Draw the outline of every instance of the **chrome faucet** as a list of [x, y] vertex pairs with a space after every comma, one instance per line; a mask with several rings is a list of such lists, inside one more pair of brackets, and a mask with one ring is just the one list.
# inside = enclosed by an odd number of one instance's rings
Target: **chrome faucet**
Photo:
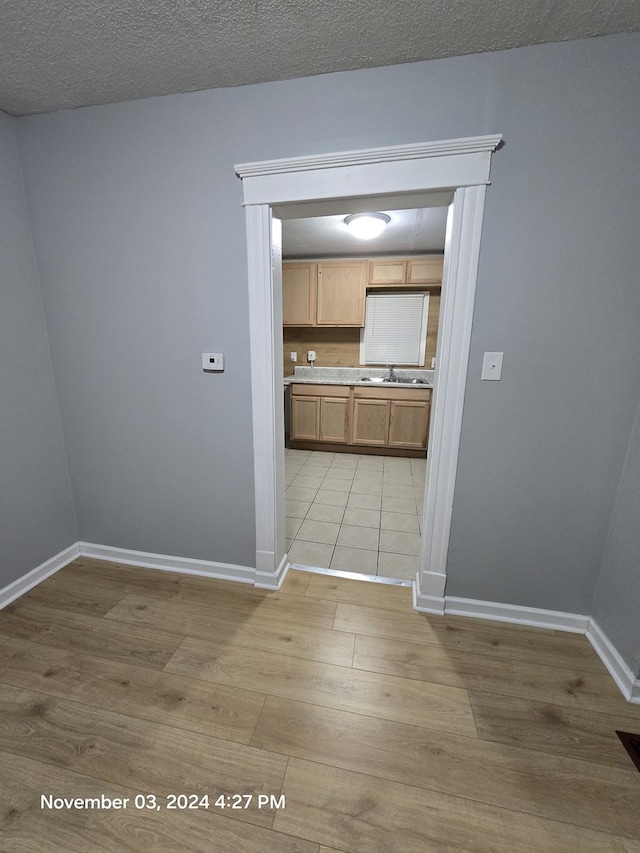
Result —
[[388, 371], [389, 371], [387, 379], [388, 382], [397, 382], [398, 380], [394, 372], [394, 368], [393, 365], [388, 365]]

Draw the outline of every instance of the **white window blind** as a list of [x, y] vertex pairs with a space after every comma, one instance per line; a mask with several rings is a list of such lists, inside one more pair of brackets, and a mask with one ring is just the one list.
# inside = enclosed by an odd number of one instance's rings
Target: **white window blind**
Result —
[[381, 364], [424, 365], [425, 361], [427, 321], [429, 293], [368, 293], [366, 299], [365, 326], [361, 333], [360, 362], [364, 364]]

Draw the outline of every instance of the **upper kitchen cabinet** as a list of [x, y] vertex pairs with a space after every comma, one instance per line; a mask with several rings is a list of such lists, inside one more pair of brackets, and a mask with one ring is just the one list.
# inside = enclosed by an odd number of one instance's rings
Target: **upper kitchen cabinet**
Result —
[[365, 298], [367, 281], [367, 261], [333, 261], [317, 263], [317, 303], [316, 326], [364, 327]]
[[303, 262], [285, 262], [282, 267], [283, 309], [283, 326], [314, 326], [316, 317], [317, 285], [317, 269], [315, 263]]
[[443, 255], [434, 255], [421, 257], [405, 258], [377, 258], [369, 261], [368, 270], [368, 285], [373, 286], [384, 286], [423, 285], [440, 286], [442, 279]]
[[364, 323], [364, 312], [367, 277], [367, 260], [357, 261], [283, 262], [282, 268], [283, 288], [283, 326], [363, 327]]
[[407, 273], [406, 284], [441, 284], [443, 272], [443, 256], [434, 255], [436, 256], [411, 259], [407, 261]]

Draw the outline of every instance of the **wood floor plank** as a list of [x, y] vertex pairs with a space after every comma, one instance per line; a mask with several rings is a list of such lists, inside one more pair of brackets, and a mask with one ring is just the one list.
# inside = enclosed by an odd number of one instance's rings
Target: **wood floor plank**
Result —
[[164, 797], [172, 793], [209, 795], [214, 800], [221, 794], [245, 793], [254, 795], [254, 800], [246, 810], [225, 810], [226, 817], [271, 827], [275, 809], [257, 809], [257, 794], [280, 794], [287, 761], [284, 757], [237, 743], [232, 744], [193, 732], [149, 722], [3, 684], [0, 690], [0, 750], [87, 775], [96, 779]]
[[263, 693], [361, 713], [436, 729], [475, 736], [475, 728], [466, 690], [435, 684], [426, 684], [389, 675], [381, 675], [328, 664], [257, 651], [250, 652], [228, 645], [187, 638], [166, 666], [167, 671], [231, 686], [241, 686]]
[[311, 577], [311, 573], [298, 570], [290, 569], [287, 574], [280, 590], [281, 593], [303, 596], [306, 594]]
[[[256, 615], [264, 619], [273, 619], [279, 621], [284, 626], [295, 624], [332, 629], [336, 606], [335, 602], [262, 590], [247, 586], [229, 582], [222, 588], [210, 588], [206, 585], [194, 586], [184, 585], [175, 599], [184, 602], [214, 607], [221, 615], [225, 612], [242, 616]], [[242, 586], [242, 592], [237, 588]]]
[[634, 768], [596, 767], [587, 761], [540, 754], [535, 751], [457, 736], [365, 716], [268, 696], [251, 743], [255, 746], [291, 756], [473, 800], [640, 840], [640, 785]]
[[640, 730], [640, 707], [636, 706], [637, 718], [635, 722], [625, 716], [604, 714], [531, 700], [511, 697], [471, 690], [470, 697], [479, 738], [484, 740], [546, 752], [552, 755], [560, 755], [618, 767], [625, 769], [631, 767], [628, 755], [615, 732], [631, 725], [635, 731]]
[[462, 851], [478, 853], [575, 853], [579, 850], [591, 853], [640, 853], [640, 842], [481, 803], [303, 760], [291, 757], [283, 785], [287, 796], [287, 808], [276, 815], [274, 828], [333, 848], [371, 853], [441, 853], [445, 851]]
[[160, 628], [181, 635], [230, 644], [246, 648], [269, 651], [342, 665], [351, 666], [355, 636], [347, 633], [293, 623], [288, 624], [254, 615], [240, 617], [228, 611], [221, 612], [211, 607], [177, 600], [154, 599], [148, 596], [127, 595], [107, 615], [106, 620], [134, 624], [144, 629]]
[[56, 576], [60, 584], [79, 586], [79, 580], [110, 589], [112, 595], [116, 597], [112, 606], [122, 599], [125, 594], [151, 595], [155, 597], [169, 598], [197, 605], [214, 607], [218, 610], [248, 616], [254, 614], [264, 618], [281, 619], [286, 622], [318, 627], [332, 628], [336, 604], [331, 600], [314, 600], [311, 596], [287, 594], [258, 589], [248, 584], [114, 564], [109, 564], [103, 568], [97, 565], [73, 563], [66, 567]]
[[161, 723], [239, 743], [249, 743], [253, 731], [266, 696], [240, 687], [230, 687], [172, 674], [51, 648], [44, 648], [28, 642], [11, 640], [2, 650], [0, 657], [0, 682], [71, 700], [149, 721]]
[[19, 599], [0, 612], [0, 629], [8, 635], [71, 651], [77, 650], [101, 657], [137, 664], [156, 669], [162, 669], [184, 637], [151, 627], [141, 628], [133, 624], [117, 624], [105, 619], [57, 609]]
[[179, 592], [183, 575], [178, 573], [121, 564], [82, 557], [65, 567], [59, 574], [67, 580], [72, 579], [75, 583], [108, 584], [112, 589], [120, 591], [120, 597], [126, 594], [142, 594], [165, 598], [172, 598]]
[[92, 616], [102, 616], [110, 610], [122, 598], [123, 594], [122, 590], [98, 583], [87, 583], [79, 584], [65, 575], [62, 571], [48, 578], [40, 584], [30, 590], [18, 600], [22, 603], [30, 603], [39, 604], [70, 612]]
[[565, 668], [530, 662], [526, 663], [482, 655], [467, 655], [432, 646], [357, 635], [353, 666], [368, 672], [391, 673], [407, 678], [449, 685], [461, 688], [529, 699], [636, 719], [638, 709], [625, 701], [608, 673], [596, 673], [584, 670], [579, 667]]
[[387, 584], [367, 582], [363, 580], [354, 580], [316, 573], [310, 573], [310, 579], [305, 596], [331, 601], [358, 604], [388, 610], [393, 610], [408, 614], [412, 612], [412, 593], [410, 588]]
[[523, 661], [541, 662], [556, 666], [573, 666], [577, 664], [590, 671], [602, 673], [606, 669], [585, 636], [565, 632], [561, 633], [544, 629], [502, 624], [491, 621], [462, 617], [433, 615], [414, 612], [402, 613], [357, 605], [338, 603], [334, 626], [338, 630], [388, 639], [435, 645], [468, 654], [475, 653]]
[[63, 798], [94, 798], [103, 794], [108, 797], [133, 800], [135, 793], [133, 789], [96, 780], [84, 775], [7, 753], [1, 753], [0, 758], [0, 847], [4, 853], [42, 853], [46, 851], [63, 851], [67, 853], [138, 853], [185, 851], [192, 853], [227, 853], [232, 850], [247, 853], [318, 853], [318, 845], [244, 822], [228, 819], [214, 810], [137, 810], [131, 801], [124, 810], [66, 809], [53, 811], [41, 808], [40, 795], [44, 793]]

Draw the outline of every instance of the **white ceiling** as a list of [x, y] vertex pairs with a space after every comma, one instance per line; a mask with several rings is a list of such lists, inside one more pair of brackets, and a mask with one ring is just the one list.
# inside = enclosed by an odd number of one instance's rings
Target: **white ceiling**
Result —
[[397, 210], [374, 209], [388, 214], [391, 220], [382, 235], [372, 240], [361, 240], [352, 236], [344, 223], [345, 214], [297, 219], [290, 219], [283, 222], [283, 258], [312, 258], [334, 256], [342, 257], [357, 254], [375, 255], [380, 254], [400, 253], [405, 254], [443, 251], [445, 234], [447, 207], [432, 207], [427, 209]]
[[431, 59], [640, 29], [640, 3], [636, 0], [394, 0], [149, 0], [5, 0], [0, 6], [0, 110], [19, 115], [175, 93]]

